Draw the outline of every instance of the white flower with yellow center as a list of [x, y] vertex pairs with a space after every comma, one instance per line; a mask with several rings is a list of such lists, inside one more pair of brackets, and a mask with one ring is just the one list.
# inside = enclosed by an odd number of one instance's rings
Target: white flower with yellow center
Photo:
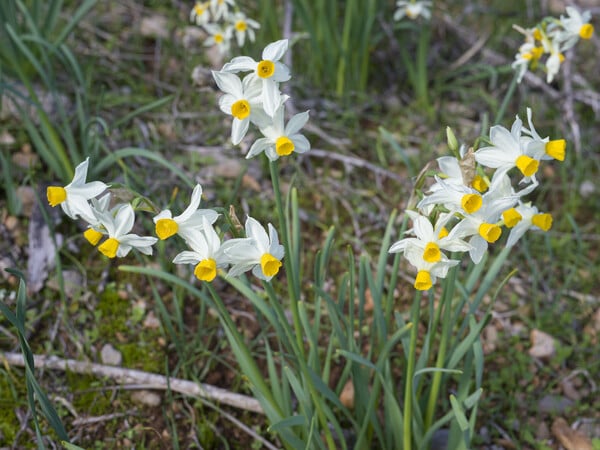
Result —
[[234, 7], [235, 3], [234, 0], [210, 0], [210, 7], [212, 15], [215, 21], [222, 19], [226, 20], [229, 16], [229, 6]]
[[211, 224], [215, 222], [218, 217], [218, 213], [211, 209], [198, 209], [201, 201], [202, 191], [201, 185], [197, 184], [192, 192], [190, 204], [180, 215], [173, 217], [171, 211], [167, 209], [162, 211], [157, 215], [153, 219], [157, 236], [162, 240], [164, 240], [176, 234], [180, 235], [187, 241], [190, 237], [203, 227], [204, 218]]
[[276, 111], [282, 103], [281, 95], [279, 89], [279, 83], [290, 80], [290, 72], [287, 66], [280, 61], [288, 48], [288, 39], [283, 39], [267, 45], [262, 52], [262, 60], [258, 62], [251, 57], [243, 56], [233, 58], [229, 63], [225, 64], [222, 70], [226, 72], [236, 73], [249, 71], [260, 80], [262, 80], [262, 92], [263, 106], [264, 110], [269, 116], [273, 117]]
[[551, 26], [549, 33], [553, 39], [559, 43], [560, 51], [564, 52], [575, 45], [579, 39], [591, 39], [594, 31], [593, 25], [589, 23], [591, 19], [591, 13], [588, 11], [581, 13], [574, 7], [566, 6], [567, 17], [561, 15], [560, 22], [555, 26]]
[[537, 207], [526, 204], [522, 204], [513, 209], [508, 210], [503, 213], [504, 222], [511, 230], [507, 242], [507, 247], [513, 246], [523, 235], [528, 229], [538, 229], [546, 232], [551, 228], [553, 220], [549, 213], [539, 213]]
[[124, 204], [119, 207], [114, 216], [109, 212], [97, 212], [98, 218], [101, 224], [107, 232], [108, 237], [103, 243], [99, 245], [98, 250], [106, 256], [110, 258], [126, 256], [133, 247], [142, 253], [148, 255], [152, 255], [152, 245], [157, 242], [157, 238], [153, 237], [142, 237], [136, 234], [129, 233], [133, 227], [135, 218], [133, 209], [130, 204]]
[[210, 19], [210, 13], [209, 6], [210, 6], [208, 2], [196, 2], [190, 13], [190, 21], [195, 22], [196, 24], [201, 26], [209, 23]]
[[[460, 166], [459, 161], [455, 156], [445, 156], [437, 158], [438, 165], [440, 169], [440, 178], [442, 178], [446, 184], [462, 185], [466, 185], [463, 177], [463, 173]], [[480, 175], [475, 175], [468, 187], [471, 187], [481, 193], [485, 192], [488, 187], [489, 181]], [[436, 183], [432, 185], [430, 189], [433, 192], [442, 188]], [[466, 147], [462, 146], [460, 152], [461, 157], [464, 157]]]
[[416, 237], [411, 237], [402, 239], [394, 243], [389, 250], [390, 253], [405, 253], [410, 249], [417, 249], [421, 251], [421, 256], [423, 260], [429, 263], [436, 263], [442, 260], [443, 256], [441, 250], [456, 251], [464, 252], [470, 250], [470, 245], [460, 239], [450, 239], [447, 230], [445, 226], [454, 214], [441, 214], [434, 227], [431, 223], [429, 218], [413, 211], [406, 211], [412, 220], [413, 224], [412, 230], [408, 230], [407, 233], [413, 233]]
[[213, 76], [219, 89], [225, 93], [219, 100], [219, 106], [222, 111], [227, 114], [233, 116], [231, 138], [234, 145], [239, 144], [247, 132], [251, 121], [260, 127], [268, 124], [271, 121], [262, 108], [261, 88], [260, 84], [253, 82], [253, 77], [247, 76], [242, 80], [236, 75], [231, 73], [212, 71]]
[[264, 151], [269, 159], [273, 161], [277, 160], [280, 156], [287, 156], [294, 152], [301, 154], [310, 150], [310, 143], [306, 137], [299, 132], [308, 120], [309, 116], [308, 111], [294, 115], [284, 127], [284, 112], [285, 108], [282, 104], [276, 112], [273, 118], [273, 123], [266, 127], [260, 129], [264, 137], [257, 139], [251, 147], [246, 158], [251, 158], [263, 152]]
[[396, 21], [400, 20], [406, 16], [407, 17], [412, 20], [416, 20], [417, 18], [422, 17], [428, 21], [431, 17], [431, 13], [429, 9], [433, 3], [430, 1], [406, 1], [400, 0], [396, 2], [397, 9], [393, 17]]
[[549, 137], [542, 138], [537, 132], [532, 121], [532, 110], [527, 107], [527, 114], [529, 129], [523, 128], [522, 132], [526, 135], [531, 137], [532, 141], [527, 145], [532, 146], [537, 146], [538, 148], [536, 152], [543, 154], [541, 158], [542, 160], [555, 159], [563, 162], [565, 158], [566, 142], [564, 139], [550, 140]]
[[412, 247], [408, 247], [404, 253], [404, 255], [409, 262], [417, 269], [417, 273], [413, 286], [418, 290], [429, 290], [435, 283], [438, 278], [446, 278], [449, 268], [458, 265], [460, 261], [449, 259], [444, 255], [442, 254], [440, 260], [433, 263], [425, 261], [422, 257], [422, 253], [420, 249]]
[[556, 75], [560, 70], [560, 66], [564, 61], [565, 58], [563, 54], [560, 49], [560, 42], [556, 40], [544, 42], [545, 51], [551, 55], [548, 58], [545, 63], [546, 71], [546, 79], [547, 83], [551, 83]]
[[98, 199], [95, 198], [91, 199], [91, 207], [94, 214], [93, 217], [85, 218], [83, 219], [90, 225], [83, 234], [85, 238], [91, 245], [96, 246], [101, 239], [107, 232], [99, 218], [103, 214], [114, 214], [118, 208], [115, 207], [113, 211], [109, 210], [111, 196], [110, 192]]
[[481, 208], [472, 214], [465, 215], [461, 222], [454, 226], [450, 232], [448, 238], [453, 239], [463, 239], [470, 237], [468, 242], [471, 246], [469, 254], [473, 262], [477, 264], [481, 261], [483, 254], [487, 251], [489, 243], [494, 243], [500, 238], [502, 231], [499, 223], [502, 213], [516, 204], [520, 194], [524, 195], [531, 190], [529, 186], [518, 194], [514, 193], [509, 177], [503, 172], [497, 171], [492, 179], [489, 191], [483, 197], [483, 204]]
[[472, 214], [479, 210], [482, 206], [483, 202], [481, 193], [474, 189], [461, 184], [447, 183], [436, 175], [436, 188], [432, 193], [424, 197], [416, 206], [420, 209], [434, 205], [442, 205], [452, 212], [458, 212], [464, 214]]
[[531, 180], [535, 181], [535, 175], [539, 167], [539, 161], [542, 156], [538, 148], [528, 146], [530, 140], [521, 138], [522, 122], [517, 116], [510, 131], [499, 125], [493, 126], [490, 130], [490, 139], [491, 145], [478, 149], [475, 153], [476, 161], [483, 166], [491, 168], [498, 169], [503, 172], [507, 172], [516, 166], [524, 176], [523, 181], [527, 182]]
[[268, 233], [255, 219], [248, 217], [245, 224], [246, 238], [241, 238], [231, 239], [225, 242], [221, 246], [221, 250], [224, 255], [224, 261], [232, 265], [227, 276], [237, 276], [249, 270], [257, 277], [263, 280], [268, 281], [279, 272], [282, 265], [281, 260], [284, 256], [284, 247], [279, 243], [277, 231], [269, 222], [268, 227]]
[[186, 241], [192, 250], [184, 251], [175, 256], [172, 263], [179, 264], [190, 264], [194, 265], [194, 274], [199, 280], [210, 282], [216, 277], [218, 269], [226, 267], [227, 263], [223, 258], [224, 256], [220, 249], [221, 243], [220, 238], [209, 221], [203, 216], [201, 229], [189, 235]]
[[238, 46], [243, 47], [247, 35], [249, 40], [254, 43], [255, 37], [255, 31], [253, 30], [260, 28], [260, 24], [257, 22], [249, 18], [242, 12], [237, 12], [229, 17], [229, 20], [233, 25], [238, 45]]
[[65, 214], [74, 220], [80, 216], [86, 220], [91, 220], [95, 217], [89, 203], [89, 200], [99, 195], [109, 187], [101, 181], [86, 182], [89, 161], [89, 157], [87, 159], [76, 167], [73, 180], [67, 185], [63, 187], [59, 186], [51, 186], [47, 188], [47, 199], [51, 207], [60, 205]]
[[204, 42], [204, 46], [216, 46], [221, 54], [226, 54], [229, 52], [232, 35], [232, 30], [230, 27], [224, 28], [218, 25], [210, 23], [203, 26], [208, 35], [207, 39]]
[[537, 64], [544, 52], [543, 47], [536, 45], [532, 42], [526, 42], [520, 46], [519, 51], [515, 56], [515, 60], [511, 66], [517, 73], [517, 81], [519, 84], [530, 66]]

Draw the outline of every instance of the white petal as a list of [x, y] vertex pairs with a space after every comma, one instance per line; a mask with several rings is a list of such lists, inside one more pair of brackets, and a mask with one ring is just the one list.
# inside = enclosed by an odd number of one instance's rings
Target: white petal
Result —
[[310, 150], [310, 143], [306, 137], [300, 134], [296, 134], [288, 137], [293, 141], [294, 145], [294, 151], [297, 153], [301, 154], [306, 152]]
[[234, 117], [232, 124], [232, 132], [231, 137], [233, 145], [238, 145], [247, 133], [249, 126], [249, 119], [240, 120]]
[[271, 80], [278, 82], [284, 82], [288, 81], [291, 77], [290, 71], [288, 67], [284, 64], [276, 61], [275, 65], [275, 69], [273, 75], [271, 76]]
[[277, 83], [273, 81], [268, 79], [263, 79], [263, 106], [266, 113], [267, 114], [272, 117], [281, 103], [281, 97], [279, 89]]
[[269, 44], [264, 48], [262, 55], [263, 60], [277, 61], [281, 59], [287, 50], [289, 43], [287, 39], [283, 39]]
[[257, 66], [257, 62], [250, 57], [246, 56], [241, 56], [233, 58], [230, 63], [224, 64], [222, 71], [226, 72], [235, 73], [242, 71], [254, 71]]
[[197, 264], [201, 259], [200, 255], [193, 251], [184, 251], [175, 256], [172, 262], [175, 264]]
[[86, 160], [79, 164], [75, 169], [74, 177], [72, 181], [68, 186], [77, 186], [85, 184], [85, 180], [86, 180], [89, 162], [89, 156]]
[[285, 127], [285, 134], [288, 136], [299, 132], [304, 126], [307, 122], [309, 118], [309, 111], [304, 111], [306, 112], [300, 113], [295, 115], [290, 119]]
[[246, 236], [254, 239], [261, 253], [266, 253], [269, 249], [269, 237], [264, 229], [257, 220], [249, 216], [248, 215], [245, 225]]
[[121, 241], [120, 237], [124, 235], [130, 231], [133, 227], [135, 215], [132, 207], [129, 203], [119, 208], [115, 216], [115, 236], [110, 236], [118, 238], [120, 242]]
[[224, 72], [212, 71], [213, 78], [214, 78], [216, 83], [220, 90], [226, 93], [234, 95], [236, 97], [241, 97], [243, 92], [242, 87], [242, 83], [238, 76], [232, 73]]
[[194, 188], [191, 197], [190, 203], [188, 207], [180, 215], [175, 217], [174, 219], [177, 223], [184, 222], [189, 219], [192, 215], [198, 208], [200, 204], [201, 200], [202, 192], [202, 188], [200, 184], [197, 184]]
[[258, 138], [253, 144], [250, 148], [247, 155], [246, 154], [246, 159], [251, 158], [263, 152], [267, 148], [274, 145], [270, 139], [266, 138]]

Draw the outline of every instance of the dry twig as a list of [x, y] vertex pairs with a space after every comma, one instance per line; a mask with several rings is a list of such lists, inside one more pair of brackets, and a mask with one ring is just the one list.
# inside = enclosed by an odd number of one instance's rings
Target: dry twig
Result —
[[[47, 369], [64, 371], [68, 370], [75, 373], [85, 374], [109, 378], [124, 384], [133, 384], [144, 385], [144, 389], [169, 390], [189, 396], [202, 398], [248, 411], [265, 414], [259, 402], [255, 398], [231, 392], [214, 386], [176, 378], [170, 378], [160, 375], [137, 370], [60, 358], [54, 356], [34, 355], [34, 367]], [[0, 360], [9, 365], [23, 367], [24, 361], [21, 353], [0, 353]]]

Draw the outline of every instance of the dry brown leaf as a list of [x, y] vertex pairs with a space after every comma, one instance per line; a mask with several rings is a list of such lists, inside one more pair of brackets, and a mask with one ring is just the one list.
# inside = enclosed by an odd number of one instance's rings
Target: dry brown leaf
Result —
[[552, 432], [554, 435], [567, 450], [593, 450], [591, 440], [580, 432], [576, 430], [571, 429], [565, 419], [560, 417], [555, 419], [552, 425]]
[[353, 383], [351, 379], [349, 379], [344, 386], [341, 393], [339, 397], [340, 401], [345, 407], [349, 409], [353, 409], [354, 407], [355, 394], [354, 387]]

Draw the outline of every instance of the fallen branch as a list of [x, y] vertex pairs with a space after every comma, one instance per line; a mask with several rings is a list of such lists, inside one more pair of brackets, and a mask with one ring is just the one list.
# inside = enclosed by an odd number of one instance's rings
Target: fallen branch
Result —
[[[168, 390], [192, 397], [198, 397], [222, 404], [249, 411], [264, 414], [263, 409], [255, 398], [231, 392], [211, 385], [193, 382], [176, 378], [170, 378], [160, 375], [137, 370], [60, 358], [54, 356], [34, 355], [34, 364], [36, 368], [40, 368], [64, 371], [68, 370], [75, 373], [91, 375], [109, 378], [126, 385], [131, 384], [143, 385], [145, 389]], [[0, 360], [5, 364], [24, 368], [24, 360], [21, 353], [6, 353], [0, 352]]]

